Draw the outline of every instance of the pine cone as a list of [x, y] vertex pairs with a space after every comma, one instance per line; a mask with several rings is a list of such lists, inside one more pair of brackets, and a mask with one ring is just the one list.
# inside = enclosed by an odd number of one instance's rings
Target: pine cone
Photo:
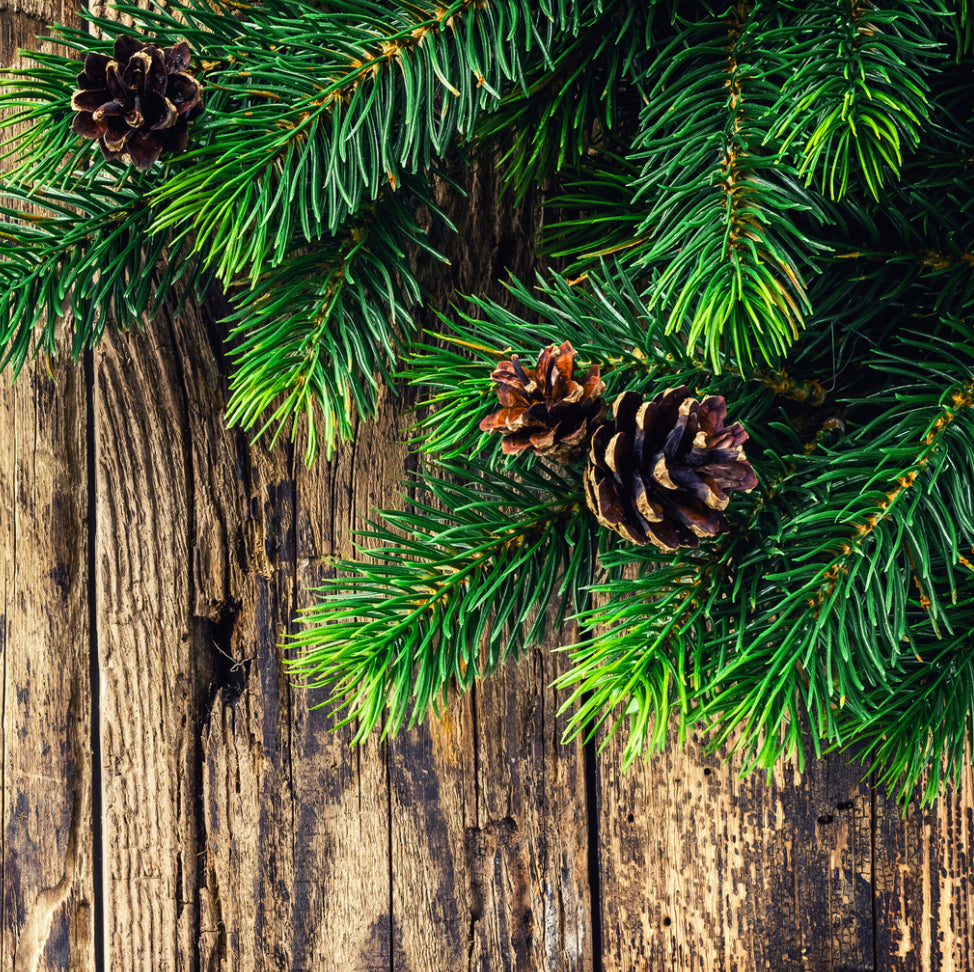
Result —
[[162, 153], [183, 151], [187, 143], [187, 123], [202, 111], [201, 86], [186, 70], [190, 62], [190, 47], [185, 41], [162, 50], [127, 36], [118, 36], [114, 46], [114, 59], [100, 53], [88, 52], [83, 72], [78, 76], [79, 90], [72, 95], [71, 106], [76, 113], [71, 127], [75, 133], [89, 139], [97, 139], [106, 159], [121, 158], [141, 169], [148, 169]]
[[593, 436], [584, 480], [587, 503], [601, 523], [638, 545], [653, 544], [670, 553], [680, 547], [697, 547], [700, 537], [714, 536], [730, 529], [722, 510], [729, 504], [728, 490], [751, 491], [758, 481], [741, 448], [748, 436], [738, 422], [725, 428], [726, 404], [722, 396], [708, 397], [701, 401], [691, 398], [686, 385], [666, 391], [647, 403], [636, 392], [624, 392], [614, 402], [614, 419], [601, 426]]
[[535, 368], [525, 368], [515, 354], [510, 361], [502, 361], [490, 376], [498, 385], [496, 390], [502, 409], [483, 419], [479, 427], [485, 431], [497, 431], [504, 437], [503, 451], [508, 454], [530, 449], [538, 454], [560, 463], [568, 463], [584, 453], [591, 430], [604, 419], [605, 407], [602, 397], [605, 388], [598, 365], [591, 366], [585, 375], [576, 379], [574, 372], [575, 351], [566, 341], [561, 346], [549, 345], [540, 354]]

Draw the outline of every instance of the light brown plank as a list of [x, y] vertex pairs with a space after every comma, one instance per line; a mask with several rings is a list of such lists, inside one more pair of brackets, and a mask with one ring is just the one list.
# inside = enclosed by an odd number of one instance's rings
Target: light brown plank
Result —
[[[580, 742], [560, 743], [565, 720], [555, 715], [562, 699], [549, 686], [567, 664], [565, 657], [544, 649], [531, 652], [522, 662], [481, 683], [477, 694], [478, 772], [480, 781], [477, 819], [467, 863], [474, 872], [470, 883], [479, 890], [480, 918], [473, 924], [473, 969], [535, 969], [547, 972], [582, 972], [593, 968], [593, 934], [588, 866], [588, 802], [585, 777], [585, 753]], [[552, 648], [560, 642], [555, 634], [549, 642]], [[564, 631], [564, 640], [571, 640], [571, 631]]]
[[187, 968], [196, 943], [197, 829], [199, 734], [204, 690], [193, 677], [198, 639], [193, 637], [189, 531], [193, 522], [185, 396], [170, 336], [156, 326], [148, 332], [106, 337], [95, 356], [96, 539], [96, 582], [101, 708], [106, 914], [106, 961], [113, 969], [152, 968], [164, 970]]
[[[91, 698], [89, 678], [87, 487], [86, 427], [88, 419], [84, 376], [63, 351], [51, 377], [43, 360], [29, 363], [11, 388], [9, 368], [0, 379], [0, 671], [0, 970], [71, 969], [94, 969], [93, 847], [91, 811]], [[0, 3], [0, 66], [14, 65], [16, 48], [37, 49], [45, 21], [30, 14], [53, 16], [56, 8], [27, 2], [15, 8]]]
[[[224, 328], [203, 316], [186, 315], [173, 325], [175, 358], [195, 364], [183, 370], [189, 432], [193, 521], [190, 525], [195, 653], [208, 661], [194, 670], [199, 690], [206, 695], [201, 708], [199, 774], [202, 786], [198, 825], [199, 885], [199, 959], [201, 968], [290, 969], [291, 955], [282, 933], [291, 923], [292, 840], [293, 803], [291, 781], [289, 688], [281, 666], [280, 641], [292, 609], [294, 557], [294, 480], [288, 450], [251, 449], [242, 435], [225, 428]], [[210, 309], [220, 316], [227, 309], [214, 294]]]
[[779, 764], [768, 787], [762, 774], [738, 778], [739, 760], [723, 761], [703, 753], [698, 740], [635, 764], [620, 776], [620, 741], [612, 740], [600, 757], [600, 848], [606, 972], [628, 972], [647, 968], [707, 972], [770, 970], [777, 972], [826, 972], [872, 968], [872, 923], [870, 889], [870, 803], [868, 789], [859, 782], [862, 771], [835, 758], [808, 762], [803, 775], [791, 764]]
[[[537, 650], [522, 661], [479, 683], [470, 695], [452, 699], [447, 714], [390, 742], [392, 837], [394, 969], [406, 972], [437, 972], [441, 970], [578, 970], [593, 968], [591, 912], [588, 889], [588, 842], [583, 755], [579, 745], [559, 746], [562, 723], [554, 716], [559, 702], [548, 686], [563, 662]], [[503, 301], [507, 295], [497, 282], [510, 270], [528, 280], [534, 271], [534, 245], [541, 217], [531, 198], [517, 209], [501, 201], [498, 168], [481, 164], [466, 174], [467, 198], [457, 199], [444, 190], [439, 200], [457, 224], [458, 234], [443, 241], [452, 268], [427, 278], [433, 306], [445, 310], [464, 293], [488, 294]]]
[[0, 395], [0, 542], [3, 546], [0, 633], [3, 679], [2, 730], [2, 865], [0, 885], [0, 970], [92, 969], [94, 927], [91, 798], [91, 706], [88, 637], [85, 426], [87, 414], [83, 375], [68, 363], [57, 366], [57, 385], [47, 375], [43, 361], [26, 366], [14, 388], [5, 383]]
[[222, 333], [207, 316], [189, 311], [177, 322], [161, 316], [145, 334], [116, 338], [99, 357], [99, 501], [97, 520], [104, 595], [99, 597], [102, 637], [106, 842], [112, 968], [250, 968], [290, 969], [290, 952], [282, 933], [291, 923], [292, 843], [289, 688], [281, 667], [279, 643], [291, 611], [294, 554], [293, 479], [287, 451], [250, 450], [242, 438], [223, 427]]
[[432, 972], [439, 969], [466, 970], [479, 967], [470, 963], [476, 922], [483, 918], [483, 893], [477, 889], [478, 867], [467, 865], [468, 854], [476, 853], [476, 793], [472, 696], [452, 700], [446, 717], [402, 733], [389, 742], [389, 771], [392, 813], [393, 969], [397, 972]]

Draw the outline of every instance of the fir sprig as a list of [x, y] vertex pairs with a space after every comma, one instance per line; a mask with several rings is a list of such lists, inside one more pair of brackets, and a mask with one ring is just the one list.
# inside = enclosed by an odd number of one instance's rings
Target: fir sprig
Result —
[[329, 693], [324, 704], [343, 711], [342, 723], [357, 721], [355, 739], [360, 740], [382, 722], [386, 733], [417, 722], [446, 702], [448, 688], [469, 689], [474, 680], [539, 643], [547, 627], [545, 609], [552, 594], [557, 596], [556, 624], [571, 604], [584, 604], [585, 592], [597, 567], [596, 543], [577, 483], [539, 467], [517, 479], [475, 462], [441, 465], [417, 481], [425, 498], [412, 500], [409, 512], [383, 511], [382, 521], [363, 534], [358, 559], [335, 562], [336, 575], [320, 588], [321, 601], [301, 615], [302, 630], [291, 639], [291, 671]]
[[770, 141], [768, 111], [777, 89], [769, 76], [777, 65], [758, 39], [778, 22], [776, 4], [739, 2], [723, 19], [707, 18], [689, 26], [661, 51], [653, 68], [653, 95], [643, 111], [633, 157], [642, 164], [634, 201], [648, 200], [648, 210], [636, 234], [647, 242], [625, 253], [631, 264], [660, 268], [649, 289], [650, 305], [666, 312], [670, 331], [680, 330], [689, 345], [701, 342], [713, 367], [719, 371], [725, 355], [744, 368], [759, 360], [776, 365], [797, 338], [809, 309], [804, 274], [815, 269], [808, 252], [812, 242], [796, 220], [805, 212], [822, 222], [826, 217], [815, 197], [799, 187], [794, 169], [783, 162]]
[[943, 56], [945, 43], [937, 38], [939, 26], [949, 14], [945, 4], [938, 0], [880, 5], [869, 3], [836, 4], [828, 0], [810, 3], [781, 3], [792, 15], [774, 38], [783, 44], [780, 56], [787, 67], [784, 84], [771, 113], [777, 120], [771, 132], [782, 139], [785, 152], [794, 145], [799, 155], [799, 170], [809, 184], [818, 177], [831, 197], [838, 200], [846, 194], [854, 177], [859, 176], [877, 200], [890, 175], [896, 180], [906, 155], [917, 147], [927, 114], [928, 76], [936, 59]]
[[[260, 433], [273, 426], [275, 438], [290, 425], [292, 441], [302, 426], [306, 433], [306, 463], [312, 463], [321, 445], [329, 459], [337, 440], [352, 438], [354, 418], [374, 416], [380, 387], [415, 332], [411, 310], [422, 299], [421, 287], [405, 261], [411, 248], [425, 253], [429, 258], [444, 260], [426, 240], [425, 231], [416, 221], [417, 193], [402, 191], [388, 194], [344, 234], [306, 253], [297, 252], [261, 276], [253, 288], [239, 291], [231, 317], [234, 366], [226, 421]], [[430, 198], [424, 198], [425, 210], [449, 226]]]
[[164, 234], [149, 235], [152, 214], [137, 186], [121, 187], [105, 176], [90, 182], [83, 193], [56, 189], [30, 191], [15, 185], [0, 186], [0, 237], [5, 243], [0, 266], [0, 366], [11, 365], [16, 375], [26, 359], [40, 351], [54, 354], [57, 325], [70, 310], [73, 330], [72, 352], [75, 357], [97, 342], [109, 318], [121, 329], [140, 325], [179, 289], [185, 297], [193, 288], [202, 289], [204, 279], [198, 260]]
[[347, 218], [372, 202], [384, 188], [444, 157], [456, 141], [471, 136], [479, 114], [499, 104], [506, 84], [523, 82], [522, 56], [536, 49], [544, 59], [555, 30], [578, 15], [577, 9], [540, 9], [512, 0], [456, 0], [445, 6], [429, 3], [349, 4], [337, 10], [289, 3], [287, 19], [272, 4], [249, 12], [255, 22], [236, 45], [222, 45], [223, 62], [210, 83], [223, 95], [219, 106], [210, 106], [207, 127], [213, 138], [186, 157], [187, 164], [154, 194], [162, 209], [155, 227], [190, 226], [222, 279], [229, 279], [246, 269], [281, 260], [294, 235], [309, 242], [338, 231]]

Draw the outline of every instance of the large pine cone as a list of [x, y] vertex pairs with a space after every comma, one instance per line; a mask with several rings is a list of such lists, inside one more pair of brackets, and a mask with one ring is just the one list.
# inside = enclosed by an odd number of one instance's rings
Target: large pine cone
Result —
[[127, 36], [119, 36], [115, 41], [113, 58], [93, 52], [87, 54], [84, 70], [78, 77], [79, 90], [72, 95], [71, 106], [76, 113], [72, 126], [74, 132], [86, 138], [97, 139], [106, 159], [121, 158], [147, 170], [163, 152], [182, 152], [187, 146], [187, 123], [202, 110], [201, 85], [186, 71], [190, 62], [190, 47], [185, 41], [162, 50]]
[[758, 481], [741, 448], [748, 436], [738, 422], [725, 428], [726, 406], [723, 397], [708, 397], [701, 401], [691, 398], [686, 385], [666, 391], [647, 403], [636, 392], [625, 392], [614, 402], [614, 419], [600, 427], [593, 436], [584, 480], [587, 503], [600, 522], [638, 545], [653, 544], [670, 553], [680, 547], [697, 547], [701, 537], [714, 536], [730, 529], [722, 510], [729, 504], [728, 490], [751, 491]]
[[602, 397], [605, 388], [598, 365], [591, 366], [584, 376], [574, 377], [575, 350], [566, 342], [560, 346], [550, 345], [542, 351], [534, 368], [525, 368], [515, 354], [510, 361], [502, 361], [490, 376], [498, 385], [496, 390], [502, 409], [485, 418], [480, 425], [481, 430], [498, 432], [504, 437], [503, 448], [504, 453], [516, 453], [528, 449], [557, 462], [567, 464], [584, 453], [591, 431], [605, 416], [605, 407]]

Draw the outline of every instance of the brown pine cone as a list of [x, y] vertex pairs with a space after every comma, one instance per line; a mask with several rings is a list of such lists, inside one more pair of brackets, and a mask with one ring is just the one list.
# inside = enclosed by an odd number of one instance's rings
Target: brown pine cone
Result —
[[503, 452], [513, 453], [529, 449], [544, 457], [566, 464], [584, 453], [591, 431], [604, 419], [605, 407], [602, 397], [605, 388], [598, 365], [592, 365], [584, 376], [574, 377], [575, 352], [570, 343], [566, 342], [560, 346], [550, 345], [542, 351], [534, 368], [525, 368], [515, 354], [510, 361], [502, 361], [490, 376], [498, 385], [496, 390], [502, 409], [485, 418], [479, 425], [483, 431], [498, 431], [503, 437]]
[[106, 159], [121, 158], [141, 169], [148, 169], [162, 153], [183, 151], [187, 144], [187, 123], [202, 111], [201, 87], [198, 81], [186, 72], [190, 62], [190, 46], [184, 41], [162, 50], [128, 36], [119, 36], [115, 41], [113, 58], [93, 52], [87, 54], [83, 71], [78, 77], [79, 90], [72, 95], [71, 106], [76, 113], [71, 127], [75, 133], [89, 139], [97, 139]]
[[587, 503], [601, 523], [638, 545], [653, 544], [670, 553], [680, 547], [697, 547], [701, 537], [714, 536], [730, 529], [722, 510], [727, 506], [729, 490], [751, 491], [758, 481], [741, 448], [748, 436], [738, 422], [725, 428], [726, 406], [724, 398], [715, 396], [699, 401], [690, 397], [686, 385], [665, 392], [646, 403], [636, 392], [625, 392], [614, 401], [614, 419], [601, 426], [593, 436], [584, 480]]

